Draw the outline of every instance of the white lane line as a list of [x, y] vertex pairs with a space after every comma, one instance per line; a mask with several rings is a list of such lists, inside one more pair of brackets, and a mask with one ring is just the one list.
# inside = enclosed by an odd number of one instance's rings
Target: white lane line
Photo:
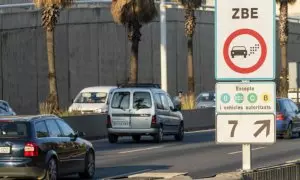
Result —
[[165, 146], [156, 146], [154, 147], [145, 148], [137, 149], [132, 150], [119, 152], [119, 154], [123, 154], [135, 152], [144, 151], [149, 150], [156, 149], [164, 147]]
[[203, 132], [212, 132], [216, 130], [214, 129], [209, 129], [207, 130], [203, 130], [195, 131], [191, 131], [185, 132], [185, 134], [189, 134]]
[[105, 178], [103, 179], [106, 180], [117, 178], [127, 177], [131, 175], [137, 174], [149, 171], [153, 171], [150, 169], [146, 169], [144, 170], [138, 171], [122, 174], [118, 175]]
[[[232, 152], [226, 154], [232, 155], [235, 154], [242, 153], [242, 151], [235, 151], [237, 152]], [[266, 148], [267, 147], [259, 147], [257, 148], [250, 149], [253, 151]]]

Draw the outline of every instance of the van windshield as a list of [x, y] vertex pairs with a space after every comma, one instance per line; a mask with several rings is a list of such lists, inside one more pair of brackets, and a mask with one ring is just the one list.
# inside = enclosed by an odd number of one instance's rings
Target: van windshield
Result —
[[106, 103], [107, 95], [107, 93], [103, 92], [83, 92], [79, 94], [76, 98], [74, 102], [77, 103]]
[[2, 122], [0, 119], [0, 138], [23, 138], [28, 136], [28, 123], [24, 122], [12, 121], [7, 121], [3, 120]]

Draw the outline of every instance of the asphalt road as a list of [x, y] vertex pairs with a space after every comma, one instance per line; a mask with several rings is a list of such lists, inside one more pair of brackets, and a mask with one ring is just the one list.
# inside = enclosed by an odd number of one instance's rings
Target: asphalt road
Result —
[[[234, 171], [242, 168], [242, 158], [241, 145], [216, 145], [214, 139], [215, 136], [214, 131], [206, 131], [204, 132], [194, 132], [185, 134], [185, 139], [181, 142], [174, 141], [172, 136], [166, 137], [164, 143], [158, 144], [151, 141], [153, 139], [145, 137], [140, 143], [135, 143], [129, 138], [121, 138], [117, 144], [110, 144], [105, 140], [99, 140], [93, 142], [96, 149], [96, 163], [97, 171], [95, 179], [107, 179], [128, 174], [135, 174], [141, 172], [187, 172], [194, 179], [213, 176], [217, 173], [230, 171]], [[277, 139], [277, 144], [265, 146], [267, 145], [252, 146], [253, 168], [279, 164], [291, 160], [300, 159], [300, 137], [288, 140], [284, 139]], [[76, 178], [73, 175], [72, 179]]]

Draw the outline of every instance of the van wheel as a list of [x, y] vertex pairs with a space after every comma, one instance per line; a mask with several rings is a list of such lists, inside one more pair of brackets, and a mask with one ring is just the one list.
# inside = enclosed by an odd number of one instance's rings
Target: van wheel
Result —
[[178, 132], [175, 136], [175, 140], [178, 141], [182, 141], [184, 137], [184, 128], [183, 124], [180, 124], [178, 131]]
[[118, 141], [118, 136], [113, 134], [108, 134], [108, 139], [110, 143], [117, 143]]
[[141, 135], [133, 135], [132, 138], [135, 142], [140, 142], [141, 138]]
[[158, 133], [154, 135], [154, 141], [157, 143], [159, 143], [163, 141], [163, 134], [164, 136], [163, 131], [163, 127], [162, 126], [158, 129]]

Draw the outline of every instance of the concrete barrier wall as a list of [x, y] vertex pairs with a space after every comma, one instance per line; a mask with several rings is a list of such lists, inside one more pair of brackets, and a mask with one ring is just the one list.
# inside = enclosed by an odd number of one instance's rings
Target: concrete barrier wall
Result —
[[[114, 85], [119, 82], [125, 82], [128, 76], [130, 44], [127, 39], [125, 28], [121, 25], [117, 25], [113, 22], [109, 8], [75, 8], [68, 10], [62, 11], [55, 33], [56, 57], [58, 88], [61, 106], [67, 108], [77, 93], [84, 87], [98, 85]], [[8, 101], [18, 114], [37, 114], [39, 102], [44, 101], [48, 93], [47, 64], [45, 34], [41, 26], [41, 14], [37, 11], [28, 11], [30, 12], [10, 13], [0, 14], [0, 98]], [[187, 91], [187, 65], [186, 61], [187, 49], [187, 42], [184, 33], [184, 12], [179, 9], [167, 9], [167, 49], [168, 71], [168, 90], [171, 95], [175, 95], [178, 90]], [[214, 74], [214, 12], [206, 11], [196, 11], [197, 25], [194, 37], [194, 67], [196, 92], [213, 90], [215, 85]], [[159, 19], [157, 18], [151, 23], [142, 27], [142, 39], [140, 43], [139, 82], [147, 82], [160, 83], [160, 28]], [[288, 56], [288, 61], [299, 61], [300, 53], [300, 24], [290, 23], [289, 33]], [[279, 46], [277, 42], [277, 62], [279, 70]]]
[[[106, 125], [106, 115], [87, 115], [83, 116], [79, 116], [65, 117], [61, 118], [64, 119], [73, 129], [78, 131], [85, 132], [86, 134], [86, 138], [88, 139], [92, 139], [103, 138], [107, 136]], [[214, 108], [210, 108], [206, 109], [202, 109], [190, 111], [182, 111], [184, 117], [185, 129], [186, 131], [195, 130], [210, 129], [215, 127], [215, 112]]]

